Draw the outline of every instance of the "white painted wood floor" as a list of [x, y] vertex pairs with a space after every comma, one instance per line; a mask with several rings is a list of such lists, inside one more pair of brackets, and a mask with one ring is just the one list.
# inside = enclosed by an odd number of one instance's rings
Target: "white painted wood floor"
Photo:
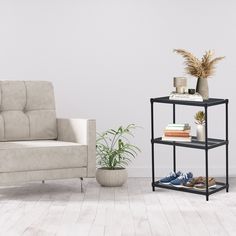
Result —
[[94, 179], [85, 179], [84, 183], [85, 189], [84, 193], [80, 193], [80, 180], [71, 180], [49, 181], [44, 184], [40, 183], [29, 183], [13, 187], [0, 187], [0, 236], [17, 235], [31, 236], [44, 235], [58, 235], [67, 236], [74, 235], [79, 236], [92, 235], [96, 236], [105, 235], [113, 236], [124, 235], [130, 236], [135, 235], [140, 235], [144, 236], [153, 235], [182, 235], [180, 236], [191, 235], [201, 236], [210, 235], [214, 236], [221, 235], [236, 235], [236, 178], [230, 180], [230, 193], [223, 191], [210, 196], [210, 201], [206, 202], [204, 196], [161, 189], [157, 189], [155, 193], [151, 191], [150, 179], [146, 178], [130, 178], [125, 186], [118, 188], [108, 188], [100, 187]]

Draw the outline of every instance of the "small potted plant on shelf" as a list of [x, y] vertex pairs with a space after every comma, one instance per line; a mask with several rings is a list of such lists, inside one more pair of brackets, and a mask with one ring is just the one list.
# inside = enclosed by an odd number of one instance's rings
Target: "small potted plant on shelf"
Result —
[[97, 133], [96, 147], [97, 153], [96, 152], [97, 160], [97, 164], [101, 167], [96, 170], [96, 176], [97, 182], [103, 186], [107, 186], [113, 187], [122, 186], [126, 182], [128, 175], [127, 171], [125, 167], [131, 162], [131, 159], [135, 158], [140, 150], [137, 146], [130, 144], [128, 137], [134, 137], [133, 132], [137, 127], [135, 124], [130, 124], [126, 127], [121, 126], [116, 130], [110, 129], [102, 133]]
[[200, 141], [205, 141], [205, 113], [203, 111], [199, 111], [195, 114], [194, 119], [195, 117], [195, 122], [197, 125], [196, 134], [197, 132], [197, 140]]

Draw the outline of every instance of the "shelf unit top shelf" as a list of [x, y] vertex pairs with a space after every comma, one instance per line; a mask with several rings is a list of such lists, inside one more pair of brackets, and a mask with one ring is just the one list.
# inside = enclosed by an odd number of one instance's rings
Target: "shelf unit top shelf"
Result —
[[162, 103], [177, 104], [182, 105], [199, 106], [212, 106], [221, 104], [228, 103], [228, 99], [214, 98], [209, 98], [208, 100], [204, 100], [203, 102], [196, 101], [178, 100], [171, 100], [170, 101], [169, 96], [164, 96], [166, 97], [151, 98], [151, 102], [158, 103]]
[[[153, 142], [154, 143], [156, 143], [168, 145], [172, 145], [185, 147], [199, 149], [205, 149], [205, 142], [197, 141], [197, 138], [194, 136], [192, 136], [192, 141], [190, 142], [185, 142], [169, 141], [165, 141], [160, 137], [154, 139]], [[228, 141], [220, 139], [208, 138], [207, 147], [209, 149], [215, 148], [219, 146], [222, 146], [228, 143]]]

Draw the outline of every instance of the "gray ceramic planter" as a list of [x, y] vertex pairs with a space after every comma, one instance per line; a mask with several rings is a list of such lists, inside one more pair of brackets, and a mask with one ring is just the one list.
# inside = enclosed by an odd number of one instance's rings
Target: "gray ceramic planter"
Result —
[[127, 180], [128, 174], [126, 169], [122, 168], [118, 168], [113, 170], [105, 168], [98, 168], [96, 172], [96, 179], [99, 184], [106, 187], [118, 187], [123, 185]]
[[209, 96], [208, 80], [207, 78], [198, 78], [197, 82], [196, 91], [197, 92], [202, 96], [204, 100], [208, 100]]

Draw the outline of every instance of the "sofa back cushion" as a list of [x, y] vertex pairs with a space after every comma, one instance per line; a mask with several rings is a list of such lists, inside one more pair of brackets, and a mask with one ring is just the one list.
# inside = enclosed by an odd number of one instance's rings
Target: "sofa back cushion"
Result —
[[45, 81], [0, 81], [0, 141], [34, 140], [41, 139], [57, 139], [57, 131], [56, 118], [54, 94], [52, 83]]

